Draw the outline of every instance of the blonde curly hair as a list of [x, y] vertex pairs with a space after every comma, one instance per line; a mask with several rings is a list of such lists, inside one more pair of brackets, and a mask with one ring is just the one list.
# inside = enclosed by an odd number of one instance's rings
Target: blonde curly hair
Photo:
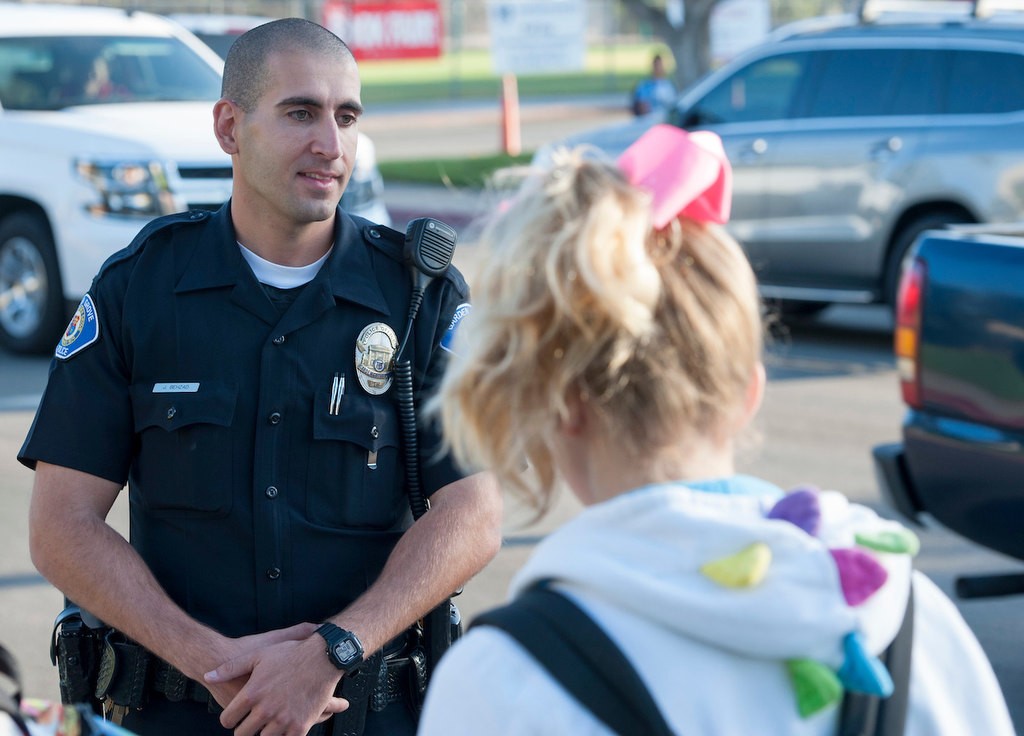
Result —
[[[445, 435], [457, 458], [468, 466], [490, 469], [507, 486], [520, 492], [540, 515], [549, 506], [558, 475], [553, 449], [560, 424], [567, 419], [570, 396], [583, 399], [598, 419], [602, 432], [638, 462], [652, 462], [692, 433], [723, 433], [743, 400], [762, 351], [761, 316], [754, 275], [738, 244], [717, 226], [679, 218], [660, 231], [652, 231], [649, 194], [632, 185], [614, 164], [580, 148], [554, 152], [550, 168], [528, 175], [512, 199], [482, 229], [479, 240], [479, 268], [473, 281], [474, 305], [459, 333], [454, 357], [431, 408], [442, 415]], [[533, 472], [523, 473], [525, 459]]]

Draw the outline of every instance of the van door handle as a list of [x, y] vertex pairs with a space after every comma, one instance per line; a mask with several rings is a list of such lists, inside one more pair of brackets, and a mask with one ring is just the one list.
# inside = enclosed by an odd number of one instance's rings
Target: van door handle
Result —
[[903, 146], [903, 140], [898, 136], [892, 136], [884, 140], [876, 143], [871, 148], [869, 154], [871, 159], [878, 161], [890, 158], [892, 154], [899, 152]]
[[750, 162], [762, 156], [768, 149], [768, 142], [763, 138], [757, 138], [738, 151], [738, 158], [743, 161]]

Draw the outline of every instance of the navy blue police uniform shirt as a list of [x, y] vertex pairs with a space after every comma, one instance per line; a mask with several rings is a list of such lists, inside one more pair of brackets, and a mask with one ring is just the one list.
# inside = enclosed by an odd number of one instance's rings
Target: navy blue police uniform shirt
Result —
[[[195, 212], [159, 218], [103, 266], [57, 349], [44, 395], [18, 460], [33, 468], [37, 460], [76, 469], [129, 487], [132, 543], [172, 599], [196, 619], [232, 637], [332, 616], [369, 588], [410, 520], [396, 391], [389, 362], [406, 329], [411, 274], [403, 262], [403, 235], [338, 211], [335, 245], [327, 261], [282, 316], [241, 256], [227, 206], [215, 213]], [[441, 378], [450, 334], [467, 309], [468, 287], [455, 268], [428, 287], [416, 323], [412, 353], [418, 408]], [[418, 433], [422, 488], [425, 496], [466, 474], [441, 450], [439, 426], [421, 421]]]

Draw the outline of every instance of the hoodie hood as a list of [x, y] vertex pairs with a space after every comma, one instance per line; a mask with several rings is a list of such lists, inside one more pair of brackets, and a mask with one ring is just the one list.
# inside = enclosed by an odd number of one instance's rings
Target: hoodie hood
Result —
[[746, 657], [785, 661], [792, 671], [810, 672], [814, 678], [842, 680], [842, 687], [882, 695], [891, 693], [891, 682], [876, 656], [892, 641], [900, 626], [909, 593], [911, 558], [919, 546], [912, 532], [835, 492], [806, 488], [788, 494], [753, 478], [740, 476], [711, 483], [657, 485], [639, 489], [586, 509], [542, 543], [512, 583], [513, 595], [538, 580], [551, 579], [582, 598], [612, 604], [674, 637], [685, 637]]

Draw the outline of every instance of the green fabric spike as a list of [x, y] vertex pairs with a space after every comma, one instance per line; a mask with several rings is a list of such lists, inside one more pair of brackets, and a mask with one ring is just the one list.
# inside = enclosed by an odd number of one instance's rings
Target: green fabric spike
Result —
[[916, 534], [908, 529], [902, 528], [898, 530], [885, 530], [867, 533], [855, 533], [855, 541], [859, 545], [876, 551], [916, 556], [920, 548], [920, 543]]
[[787, 669], [796, 694], [798, 710], [802, 718], [806, 718], [829, 706], [839, 702], [843, 695], [843, 686], [835, 673], [819, 662], [807, 659], [786, 661]]
[[760, 583], [764, 578], [771, 563], [772, 557], [771, 549], [767, 544], [756, 542], [734, 554], [705, 564], [700, 569], [701, 573], [710, 579], [726, 587], [737, 588], [752, 587]]

